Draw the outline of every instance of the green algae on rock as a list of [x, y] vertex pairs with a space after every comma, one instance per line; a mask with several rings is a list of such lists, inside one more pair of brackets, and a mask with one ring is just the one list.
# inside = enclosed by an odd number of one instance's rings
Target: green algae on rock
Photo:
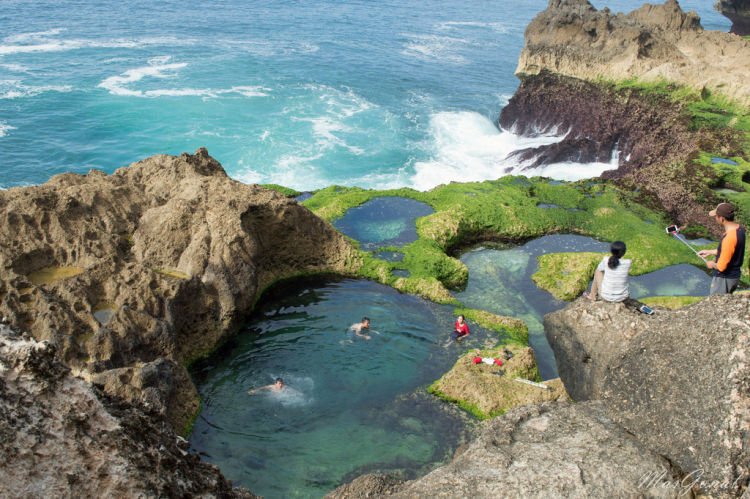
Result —
[[463, 315], [468, 320], [476, 323], [483, 327], [501, 334], [501, 341], [505, 344], [513, 343], [522, 346], [528, 346], [528, 326], [523, 320], [512, 317], [503, 316], [495, 314], [482, 310], [466, 308], [457, 308], [453, 311], [455, 315]]
[[[512, 345], [485, 350], [475, 350], [467, 353], [458, 360], [452, 369], [435, 382], [428, 388], [429, 392], [447, 401], [455, 403], [479, 419], [487, 419], [501, 415], [513, 407], [530, 404], [535, 404], [552, 400], [568, 400], [567, 394], [559, 379], [551, 380], [543, 383], [548, 389], [513, 381], [517, 378], [536, 381], [540, 380], [532, 348]], [[488, 358], [497, 358], [502, 360], [503, 366], [480, 364], [475, 364], [473, 360], [476, 356]], [[505, 347], [513, 353], [512, 359], [504, 360], [503, 351]]]
[[688, 306], [701, 301], [707, 297], [702, 296], [656, 296], [652, 297], [640, 298], [640, 301], [651, 307], [656, 307], [674, 310]]
[[541, 288], [547, 291], [560, 300], [570, 301], [581, 295], [586, 289], [595, 271], [597, 265], [602, 258], [603, 253], [581, 252], [579, 253], [558, 253], [541, 255], [538, 259], [539, 268], [532, 276], [532, 280]]

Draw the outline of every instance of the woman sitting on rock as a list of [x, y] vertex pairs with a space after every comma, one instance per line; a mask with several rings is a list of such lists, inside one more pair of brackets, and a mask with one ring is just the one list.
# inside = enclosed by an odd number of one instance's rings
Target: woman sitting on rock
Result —
[[610, 302], [622, 302], [629, 298], [628, 272], [631, 266], [631, 259], [622, 259], [626, 251], [626, 246], [624, 242], [618, 241], [614, 241], [610, 248], [611, 256], [603, 258], [596, 270], [590, 293], [585, 293], [583, 295], [594, 302], [599, 296], [604, 300]]

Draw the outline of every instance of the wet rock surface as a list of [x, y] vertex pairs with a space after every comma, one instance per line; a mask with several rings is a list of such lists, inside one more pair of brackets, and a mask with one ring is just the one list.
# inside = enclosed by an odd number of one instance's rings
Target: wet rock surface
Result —
[[668, 497], [690, 496], [690, 490], [685, 491], [675, 477], [668, 461], [645, 448], [608, 418], [600, 402], [573, 404], [558, 402], [549, 402], [539, 405], [519, 407], [486, 423], [479, 436], [454, 457], [452, 462], [419, 479], [399, 484], [397, 478], [378, 475], [365, 476], [339, 488], [327, 497], [344, 498], [387, 496], [394, 497]]
[[[57, 358], [110, 393], [165, 414], [177, 430], [183, 429], [198, 407], [198, 396], [183, 365], [207, 353], [232, 334], [251, 309], [261, 292], [274, 281], [297, 274], [329, 271], [345, 273], [358, 263], [351, 245], [329, 225], [295, 202], [273, 191], [231, 180], [204, 148], [192, 155], [155, 156], [108, 175], [95, 171], [83, 176], [71, 174], [57, 175], [44, 185], [0, 191], [0, 316], [6, 316], [11, 325], [56, 345]], [[105, 326], [93, 315], [105, 302], [112, 313]]]
[[198, 456], [189, 452], [187, 441], [178, 436], [164, 418], [156, 412], [145, 412], [139, 408], [107, 396], [83, 380], [72, 376], [68, 368], [56, 360], [54, 346], [17, 333], [5, 325], [0, 325], [0, 460], [3, 464], [3, 477], [0, 481], [0, 497], [237, 497], [250, 498], [255, 496], [244, 490], [232, 488], [216, 467], [200, 462]]
[[645, 316], [617, 304], [579, 300], [568, 307], [545, 317], [545, 332], [555, 352], [561, 378], [574, 401], [600, 399], [608, 415], [649, 449], [667, 458], [699, 485], [704, 492], [716, 495], [742, 495], [750, 478], [750, 343], [750, 295], [710, 297], [686, 308], [674, 311], [658, 310], [654, 316]]

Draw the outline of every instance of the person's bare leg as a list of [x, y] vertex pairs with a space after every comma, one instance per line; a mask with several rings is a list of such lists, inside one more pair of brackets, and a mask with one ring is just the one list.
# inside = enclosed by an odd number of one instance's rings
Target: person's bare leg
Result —
[[587, 298], [594, 302], [598, 297], [599, 290], [600, 290], [604, 275], [604, 272], [600, 271], [596, 271], [594, 277], [591, 289], [587, 296]]

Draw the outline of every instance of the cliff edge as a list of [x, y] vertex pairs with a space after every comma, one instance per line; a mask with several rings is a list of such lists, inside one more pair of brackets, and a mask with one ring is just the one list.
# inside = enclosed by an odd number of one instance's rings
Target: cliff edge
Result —
[[750, 104], [750, 88], [747, 84], [747, 76], [750, 72], [750, 41], [725, 33], [704, 30], [696, 13], [684, 13], [676, 0], [668, 0], [662, 5], [647, 4], [627, 14], [614, 14], [608, 9], [596, 10], [588, 0], [550, 0], [547, 9], [535, 17], [525, 31], [525, 45], [520, 56], [516, 74], [522, 77], [536, 75], [545, 70], [561, 75], [589, 81], [639, 79], [645, 81], [665, 80], [700, 89], [707, 88], [721, 93], [746, 105]]
[[184, 365], [212, 350], [236, 330], [264, 289], [275, 281], [304, 273], [349, 271], [358, 265], [356, 250], [332, 227], [295, 202], [272, 190], [231, 180], [204, 148], [192, 155], [154, 156], [108, 175], [94, 170], [86, 175], [62, 174], [43, 185], [0, 191], [0, 313], [12, 326], [55, 345], [58, 359], [84, 378], [103, 388], [107, 394], [137, 403], [166, 415], [178, 431], [182, 431], [198, 409], [198, 396]]
[[742, 36], [746, 36], [750, 35], [750, 0], [720, 0], [716, 2], [716, 7], [721, 13], [733, 22], [730, 32]]

